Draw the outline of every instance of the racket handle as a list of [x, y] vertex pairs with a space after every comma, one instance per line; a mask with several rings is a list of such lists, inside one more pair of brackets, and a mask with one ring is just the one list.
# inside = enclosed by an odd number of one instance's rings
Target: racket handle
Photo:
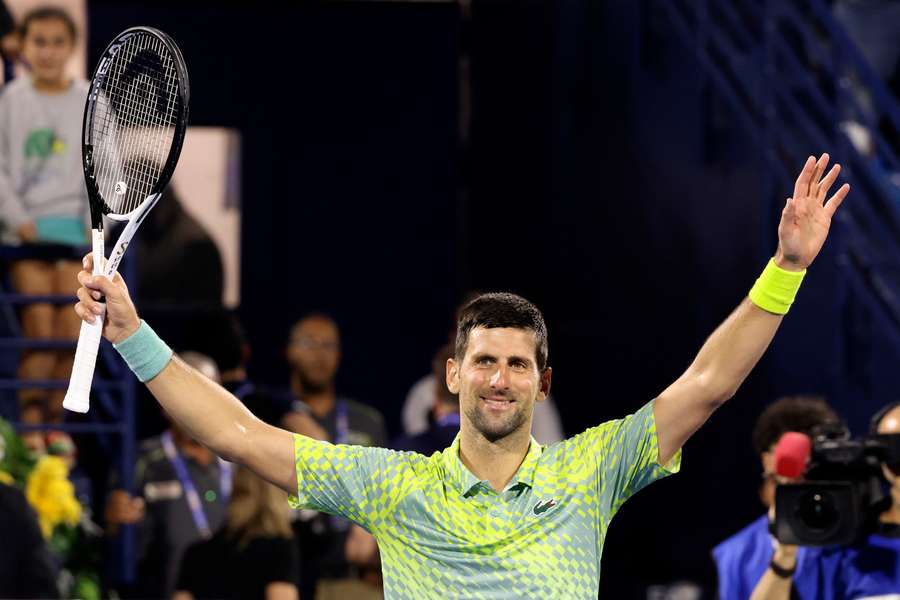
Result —
[[86, 413], [89, 408], [89, 398], [101, 336], [103, 323], [103, 316], [96, 316], [94, 323], [82, 322], [79, 338], [68, 389], [63, 402], [63, 407], [68, 410], [80, 413]]
[[[84, 413], [88, 412], [90, 392], [95, 368], [105, 314], [95, 316], [94, 323], [82, 322], [69, 384], [63, 403], [64, 408], [73, 412]], [[103, 233], [95, 229], [92, 234], [94, 263], [93, 274], [102, 274], [105, 266]]]

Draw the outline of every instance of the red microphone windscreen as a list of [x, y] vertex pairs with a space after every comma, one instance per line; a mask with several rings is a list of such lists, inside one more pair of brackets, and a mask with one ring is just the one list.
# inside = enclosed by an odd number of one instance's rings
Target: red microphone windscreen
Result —
[[811, 453], [811, 440], [807, 435], [796, 432], [786, 432], [775, 446], [775, 471], [778, 475], [792, 479], [801, 476], [805, 470], [806, 465]]

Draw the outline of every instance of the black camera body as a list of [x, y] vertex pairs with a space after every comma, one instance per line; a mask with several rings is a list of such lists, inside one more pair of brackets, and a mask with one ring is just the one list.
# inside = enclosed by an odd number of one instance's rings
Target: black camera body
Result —
[[816, 546], [843, 545], [851, 544], [874, 532], [880, 515], [891, 506], [891, 496], [886, 492], [882, 464], [886, 464], [895, 472], [900, 473], [900, 434], [869, 436], [857, 439], [818, 437], [814, 440], [809, 463], [802, 483], [779, 484], [776, 491], [776, 517], [773, 532], [780, 542], [793, 545]]

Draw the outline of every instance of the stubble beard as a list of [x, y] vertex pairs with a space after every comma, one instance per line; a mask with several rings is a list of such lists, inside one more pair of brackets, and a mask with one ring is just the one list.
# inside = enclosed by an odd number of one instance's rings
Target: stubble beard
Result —
[[527, 418], [525, 406], [517, 400], [515, 410], [505, 418], [490, 418], [487, 413], [487, 409], [483, 406], [481, 398], [476, 396], [475, 403], [468, 408], [465, 412], [467, 418], [473, 426], [487, 441], [494, 443], [516, 432], [526, 424]]

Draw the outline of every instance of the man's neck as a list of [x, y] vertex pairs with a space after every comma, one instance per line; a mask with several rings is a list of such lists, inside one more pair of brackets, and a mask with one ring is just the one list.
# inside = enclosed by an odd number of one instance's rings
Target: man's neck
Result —
[[66, 92], [69, 88], [71, 84], [71, 78], [66, 77], [56, 80], [41, 79], [34, 77], [32, 80], [32, 84], [37, 91], [48, 94], [60, 94]]
[[332, 384], [321, 390], [313, 392], [304, 390], [299, 378], [296, 374], [292, 374], [291, 379], [291, 389], [293, 394], [297, 397], [302, 399], [316, 417], [323, 418], [329, 414], [334, 408], [336, 401], [334, 386]]
[[518, 470], [528, 452], [530, 443], [530, 427], [524, 427], [510, 435], [494, 442], [488, 440], [464, 419], [460, 435], [460, 458], [465, 466], [479, 479], [488, 481], [493, 489], [498, 492], [503, 490]]

